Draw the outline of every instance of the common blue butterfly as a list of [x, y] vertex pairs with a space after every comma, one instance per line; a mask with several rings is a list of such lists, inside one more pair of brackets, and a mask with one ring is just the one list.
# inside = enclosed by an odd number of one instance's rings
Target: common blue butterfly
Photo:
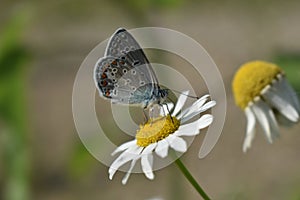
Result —
[[161, 89], [153, 69], [141, 47], [131, 34], [123, 28], [119, 28], [111, 37], [105, 51], [104, 57], [100, 58], [95, 65], [94, 76], [95, 83], [100, 95], [104, 98], [112, 101], [112, 103], [123, 104], [140, 105], [145, 109], [150, 108], [155, 104], [160, 104], [168, 97], [168, 89]]

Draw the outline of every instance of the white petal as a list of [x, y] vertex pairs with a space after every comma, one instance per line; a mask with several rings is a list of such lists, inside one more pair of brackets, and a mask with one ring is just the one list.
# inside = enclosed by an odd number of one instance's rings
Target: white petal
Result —
[[278, 86], [278, 80], [276, 85], [276, 83], [272, 86], [265, 90], [262, 94], [265, 99], [283, 115], [288, 119], [293, 122], [297, 122], [299, 119], [299, 115], [295, 107], [294, 107], [290, 97], [289, 96], [285, 96], [285, 91], [281, 91], [279, 87]]
[[181, 123], [183, 123], [189, 120], [195, 116], [203, 112], [204, 112], [209, 109], [216, 105], [216, 102], [214, 101], [210, 101], [208, 102], [201, 107], [200, 109], [195, 112], [191, 113], [190, 114], [185, 116], [181, 119]]
[[109, 178], [112, 179], [116, 171], [123, 165], [131, 160], [135, 159], [135, 158], [139, 157], [140, 152], [141, 154], [142, 148], [137, 146], [135, 147], [133, 147], [123, 152], [111, 165], [108, 172], [109, 172]]
[[200, 112], [204, 112], [209, 109], [215, 106], [216, 105], [216, 101], [212, 100], [213, 101], [210, 101], [203, 105], [200, 110], [202, 111]]
[[202, 129], [208, 127], [213, 121], [213, 116], [210, 114], [206, 114], [202, 116], [198, 121], [198, 129]]
[[122, 184], [125, 185], [126, 184], [133, 169], [136, 163], [136, 162], [139, 158], [138, 156], [137, 158], [133, 159], [131, 163], [130, 167], [127, 172], [123, 179], [122, 180]]
[[172, 116], [176, 116], [178, 113], [182, 108], [187, 98], [187, 96], [189, 93], [189, 91], [184, 91], [179, 97], [176, 105], [174, 110], [172, 114]]
[[163, 116], [171, 113], [168, 112], [171, 111], [174, 106], [174, 104], [172, 103], [166, 103], [168, 104], [163, 104], [160, 110], [160, 115]]
[[173, 133], [173, 135], [178, 136], [193, 136], [198, 134], [199, 132], [198, 125], [198, 121], [194, 121], [194, 122], [188, 124], [182, 125], [181, 125], [177, 131]]
[[112, 156], [119, 152], [123, 151], [127, 149], [132, 146], [136, 146], [136, 140], [134, 140], [124, 143], [115, 149], [115, 151], [111, 154]]
[[151, 180], [154, 179], [154, 176], [152, 168], [153, 166], [153, 155], [151, 154], [144, 154], [146, 155], [142, 155], [141, 162], [142, 169], [147, 178]]
[[145, 148], [142, 153], [143, 154], [148, 154], [152, 153], [152, 152], [157, 145], [157, 143], [153, 143], [151, 144], [146, 147]]
[[205, 114], [207, 115], [204, 115], [199, 119], [198, 120], [191, 123], [185, 124], [186, 125], [181, 125], [179, 128], [173, 135], [178, 136], [194, 136], [200, 133], [199, 129], [201, 129], [205, 128], [211, 124], [213, 120], [213, 116], [209, 114]]
[[170, 147], [179, 152], [186, 152], [187, 148], [187, 145], [185, 141], [181, 138], [174, 135], [169, 135], [166, 139], [168, 142], [170, 146]]
[[287, 81], [284, 77], [281, 80], [280, 78], [279, 86], [281, 87], [280, 91], [285, 91], [285, 94], [290, 97], [289, 98], [298, 112], [299, 115], [300, 111], [300, 104], [298, 96], [297, 98], [297, 93], [295, 91]]
[[169, 146], [168, 142], [164, 139], [162, 140], [161, 140], [157, 143], [157, 147], [155, 149], [155, 153], [162, 158], [165, 158], [168, 154], [168, 150]]
[[209, 96], [210, 95], [205, 95], [203, 96], [195, 102], [192, 104], [193, 105], [183, 111], [177, 118], [179, 118], [179, 119], [194, 112], [197, 112], [203, 105], [207, 100]]
[[293, 122], [288, 119], [280, 113], [278, 112], [274, 112], [276, 119], [278, 123], [279, 124], [286, 127], [291, 127], [296, 123], [294, 122]]
[[246, 134], [243, 145], [243, 152], [246, 152], [251, 146], [251, 144], [254, 138], [255, 134], [255, 126], [256, 122], [254, 113], [253, 113], [249, 107], [248, 106], [245, 110], [245, 112], [247, 120], [247, 127]]
[[272, 138], [279, 135], [278, 125], [273, 112], [267, 103], [263, 102], [260, 98], [259, 100], [256, 100], [254, 104], [250, 106], [251, 109], [254, 113], [256, 117], [256, 118], [261, 125], [264, 131], [269, 142], [272, 143]]

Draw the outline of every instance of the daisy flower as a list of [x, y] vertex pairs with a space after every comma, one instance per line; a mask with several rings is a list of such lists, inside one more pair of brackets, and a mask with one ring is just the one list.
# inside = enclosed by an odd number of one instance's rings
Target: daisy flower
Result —
[[[208, 101], [210, 95], [205, 95], [196, 101], [188, 108], [181, 112], [187, 98], [188, 91], [181, 93], [174, 109], [170, 115], [164, 116], [163, 113], [168, 113], [166, 106], [163, 107], [161, 112], [162, 116], [158, 118], [149, 121], [144, 125], [140, 125], [140, 129], [137, 131], [135, 139], [119, 146], [112, 154], [113, 155], [121, 153], [115, 161], [111, 165], [109, 169], [109, 178], [112, 179], [117, 170], [126, 163], [131, 162], [130, 166], [122, 181], [125, 185], [137, 161], [141, 161], [142, 170], [146, 177], [151, 180], [154, 179], [153, 166], [153, 155], [154, 153], [163, 158], [167, 157], [169, 148], [171, 148], [178, 152], [183, 153], [187, 151], [187, 142], [181, 137], [186, 136], [194, 136], [200, 133], [200, 130], [210, 125], [213, 120], [213, 116], [209, 114], [206, 114], [197, 119], [194, 118], [201, 113], [213, 107], [216, 103], [215, 101]], [[190, 120], [193, 122], [188, 122]]]
[[299, 122], [300, 110], [300, 104], [295, 92], [285, 78], [284, 73], [277, 65], [271, 63], [260, 61], [253, 61], [245, 64], [239, 69], [234, 78], [233, 83], [233, 91], [236, 103], [245, 113], [247, 120], [246, 134], [243, 145], [243, 151], [246, 152], [250, 147], [255, 134], [255, 125], [257, 120], [262, 128], [268, 141], [272, 143], [273, 139], [279, 136], [278, 122], [281, 122], [280, 119], [294, 123]]

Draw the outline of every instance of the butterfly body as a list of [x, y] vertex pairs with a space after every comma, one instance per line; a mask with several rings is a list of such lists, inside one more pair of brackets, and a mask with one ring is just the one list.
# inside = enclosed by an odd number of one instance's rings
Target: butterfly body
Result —
[[97, 61], [94, 73], [94, 79], [100, 95], [101, 96], [112, 101], [112, 103], [135, 105], [140, 105], [145, 108], [147, 108], [153, 105], [162, 103], [168, 95], [168, 89], [161, 89], [155, 74], [149, 62], [142, 49], [132, 35], [128, 33], [125, 29], [118, 29], [112, 36], [108, 43], [104, 56]]

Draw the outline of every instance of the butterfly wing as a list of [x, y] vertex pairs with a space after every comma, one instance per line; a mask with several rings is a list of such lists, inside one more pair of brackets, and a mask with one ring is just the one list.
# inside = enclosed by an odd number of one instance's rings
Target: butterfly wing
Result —
[[109, 41], [105, 52], [105, 56], [111, 56], [119, 58], [120, 57], [127, 55], [130, 59], [135, 65], [134, 65], [137, 69], [137, 70], [141, 71], [145, 74], [145, 78], [148, 79], [148, 82], [153, 84], [153, 89], [157, 89], [155, 88], [158, 87], [158, 81], [155, 74], [153, 69], [148, 60], [144, 52], [138, 43], [130, 33], [123, 28], [120, 28], [113, 34]]
[[95, 67], [95, 81], [100, 93], [103, 97], [111, 99], [113, 103], [130, 104], [142, 104], [145, 106], [149, 103], [153, 95], [153, 92], [159, 88], [156, 76], [145, 54], [133, 36], [124, 29], [118, 29], [109, 40], [105, 53], [105, 56], [98, 61]]
[[94, 75], [95, 82], [99, 91], [100, 95], [105, 98], [110, 99], [113, 103], [128, 104], [146, 104], [151, 99], [152, 91], [152, 85], [146, 81], [146, 74], [141, 70], [133, 65], [131, 61], [130, 56], [127, 55], [121, 58], [116, 58], [111, 56], [103, 57], [96, 63]]

